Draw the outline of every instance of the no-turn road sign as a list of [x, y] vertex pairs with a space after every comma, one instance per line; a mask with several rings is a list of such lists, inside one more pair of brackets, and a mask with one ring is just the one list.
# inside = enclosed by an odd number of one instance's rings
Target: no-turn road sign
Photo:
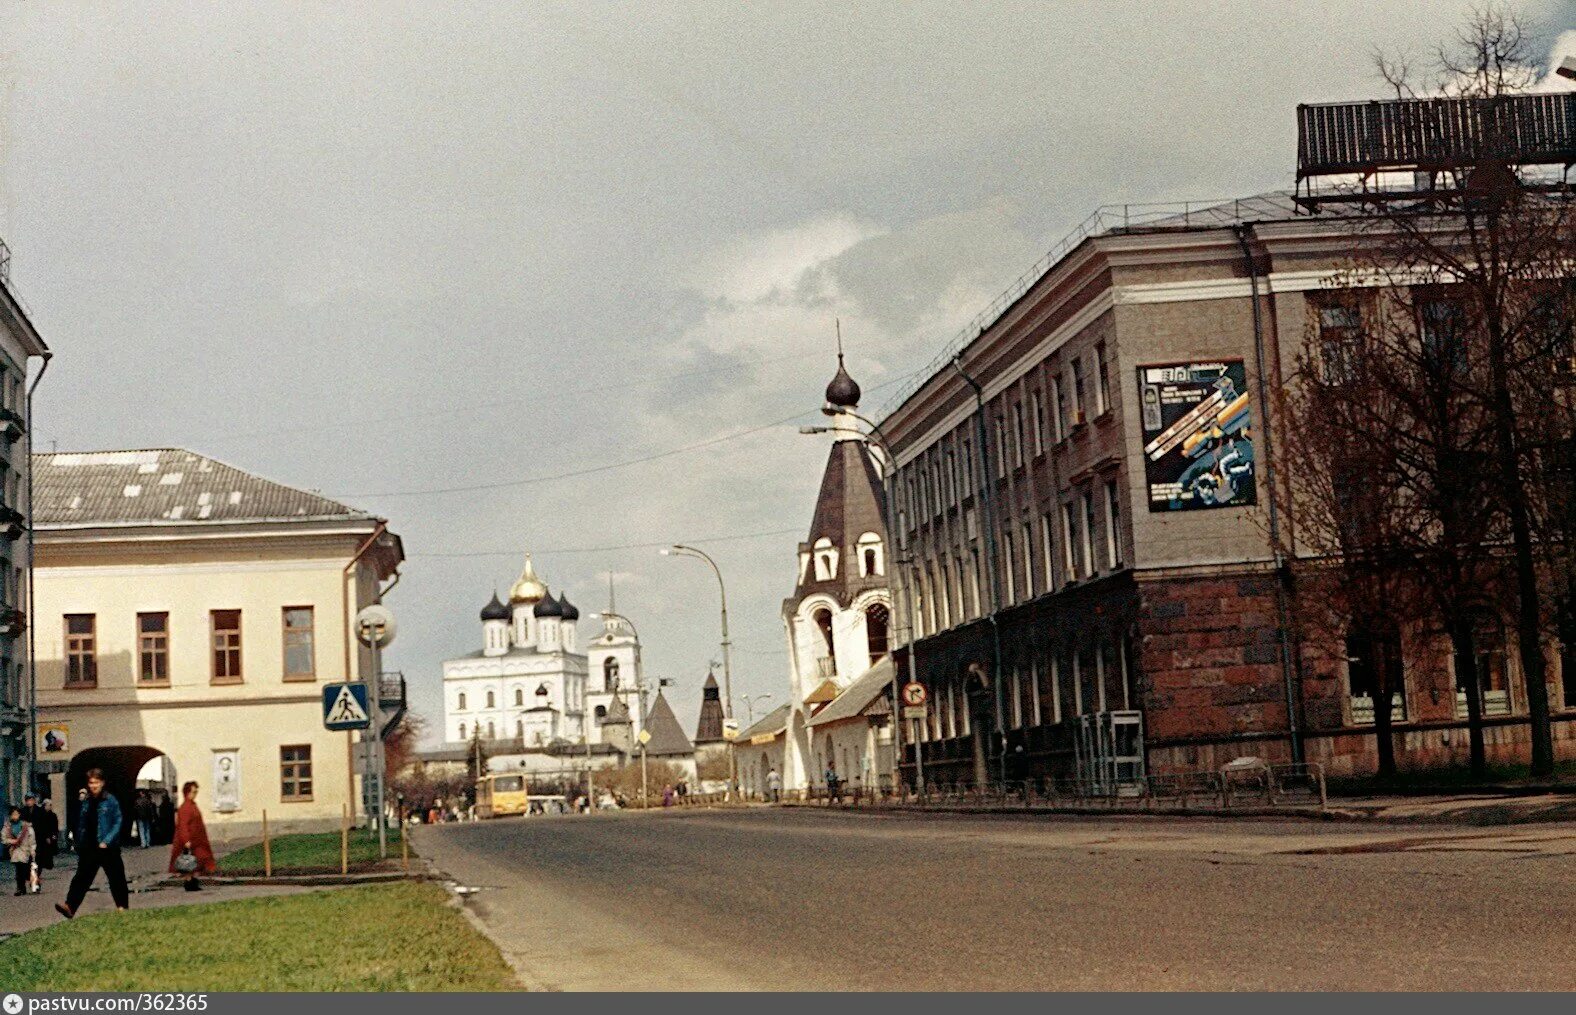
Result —
[[927, 689], [919, 682], [909, 682], [903, 686], [901, 694], [904, 704], [913, 707], [921, 707], [925, 705], [928, 699]]

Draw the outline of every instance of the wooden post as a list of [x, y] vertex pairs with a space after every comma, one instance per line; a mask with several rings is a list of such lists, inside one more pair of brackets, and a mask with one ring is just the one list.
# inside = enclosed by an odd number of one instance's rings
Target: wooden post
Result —
[[349, 807], [348, 803], [342, 806], [341, 840], [341, 875], [348, 874], [348, 851]]
[[271, 878], [271, 847], [266, 808], [262, 812], [262, 826], [264, 869], [264, 878]]
[[408, 818], [403, 806], [399, 809], [400, 819], [400, 837], [402, 856], [402, 867], [404, 871], [409, 872], [409, 853], [407, 836]]

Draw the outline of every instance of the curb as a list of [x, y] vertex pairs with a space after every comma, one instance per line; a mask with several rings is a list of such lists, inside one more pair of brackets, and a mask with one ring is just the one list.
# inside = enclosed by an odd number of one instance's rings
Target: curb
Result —
[[1576, 810], [1560, 807], [1520, 813], [1509, 812], [1505, 809], [1469, 808], [1426, 814], [1393, 814], [1332, 806], [1324, 810], [1314, 807], [1247, 807], [1224, 810], [1204, 808], [1124, 809], [1097, 807], [1056, 806], [1030, 807], [1021, 806], [987, 807], [962, 805], [918, 807], [910, 806], [874, 806], [835, 808], [788, 802], [782, 806], [814, 812], [875, 815], [936, 814], [1036, 816], [1172, 817], [1226, 819], [1260, 819], [1273, 818], [1317, 822], [1336, 822], [1353, 824], [1510, 826], [1576, 820]]

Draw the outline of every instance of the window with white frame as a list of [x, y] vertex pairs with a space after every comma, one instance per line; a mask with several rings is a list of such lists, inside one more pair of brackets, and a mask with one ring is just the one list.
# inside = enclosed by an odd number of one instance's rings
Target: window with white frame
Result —
[[1068, 427], [1066, 385], [1062, 373], [1058, 372], [1052, 376], [1053, 400], [1053, 435], [1055, 442], [1060, 443], [1065, 439]]
[[1085, 577], [1092, 577], [1097, 569], [1094, 561], [1093, 540], [1093, 531], [1095, 524], [1095, 512], [1094, 501], [1091, 493], [1085, 492], [1082, 496], [1082, 503], [1084, 522], [1082, 534], [1082, 553]]
[[1020, 468], [1024, 465], [1025, 445], [1025, 432], [1024, 405], [1020, 401], [1013, 404], [1013, 463], [1015, 468]]
[[821, 537], [815, 541], [813, 547], [814, 563], [817, 581], [833, 580], [837, 574], [838, 552], [828, 537]]
[[1016, 603], [1016, 585], [1014, 571], [1014, 541], [1011, 532], [1003, 533], [1002, 546], [1002, 561], [1005, 580], [1005, 597], [1008, 604]]
[[1052, 513], [1047, 512], [1041, 516], [1041, 551], [1043, 572], [1046, 578], [1046, 592], [1054, 591], [1055, 585], [1056, 561], [1055, 563], [1053, 531], [1054, 525]]
[[1031, 524], [1026, 520], [1021, 527], [1021, 538], [1020, 543], [1023, 574], [1023, 585], [1026, 598], [1033, 598], [1036, 593], [1032, 557], [1032, 541]]
[[1073, 413], [1073, 422], [1075, 426], [1085, 423], [1086, 408], [1085, 395], [1085, 378], [1082, 358], [1074, 357], [1071, 361]]
[[1108, 566], [1113, 570], [1119, 568], [1122, 563], [1120, 544], [1120, 505], [1117, 481], [1111, 480], [1105, 484], [1106, 518], [1106, 545]]
[[876, 577], [884, 574], [883, 546], [880, 536], [873, 532], [865, 532], [859, 538], [857, 544], [858, 557], [861, 577]]
[[1076, 582], [1079, 576], [1076, 548], [1079, 544], [1076, 538], [1077, 518], [1075, 505], [1069, 502], [1063, 505], [1063, 555], [1064, 571], [1067, 582]]
[[1110, 409], [1107, 352], [1106, 342], [1102, 341], [1097, 343], [1095, 348], [1096, 370], [1096, 384], [1095, 391], [1097, 415], [1102, 415]]
[[1044, 453], [1045, 424], [1046, 424], [1042, 392], [1038, 389], [1034, 389], [1031, 394], [1031, 404], [1034, 454], [1038, 457]]

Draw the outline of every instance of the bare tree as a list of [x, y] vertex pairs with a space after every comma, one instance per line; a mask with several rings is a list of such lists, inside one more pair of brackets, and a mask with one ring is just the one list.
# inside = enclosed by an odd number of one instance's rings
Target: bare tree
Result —
[[[1461, 379], [1486, 420], [1483, 461], [1495, 480], [1491, 498], [1503, 514], [1511, 574], [1508, 592], [1514, 606], [1517, 652], [1527, 700], [1533, 775], [1548, 775], [1554, 768], [1546, 660], [1543, 651], [1545, 577], [1537, 531], [1550, 497], [1540, 486], [1540, 451], [1547, 443], [1546, 420], [1536, 414], [1553, 396], [1548, 292], [1569, 277], [1572, 242], [1572, 191], [1532, 176], [1515, 158], [1519, 141], [1508, 104], [1538, 78], [1523, 25], [1508, 8], [1494, 5], [1474, 11], [1461, 30], [1435, 53], [1431, 92], [1467, 103], [1475, 135], [1470, 163], [1439, 170], [1426, 198], [1415, 204], [1391, 201], [1379, 206], [1373, 219], [1385, 239], [1378, 252], [1387, 271], [1425, 278], [1439, 287], [1438, 304], [1449, 307], [1452, 331], [1473, 366]], [[1389, 61], [1385, 72], [1399, 95], [1419, 91], [1400, 76], [1404, 61]]]

